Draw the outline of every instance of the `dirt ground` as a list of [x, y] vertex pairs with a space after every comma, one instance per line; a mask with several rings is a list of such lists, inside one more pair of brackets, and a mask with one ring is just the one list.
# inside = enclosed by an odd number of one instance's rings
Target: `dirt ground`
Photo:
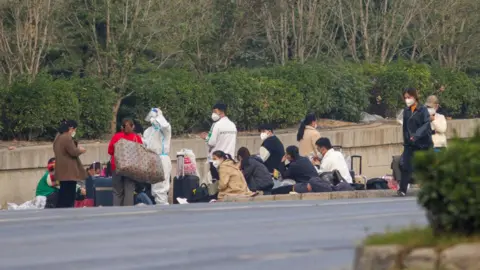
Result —
[[[387, 124], [389, 123], [380, 123], [366, 124], [347, 122], [328, 119], [321, 119], [317, 121], [319, 129], [324, 129], [328, 130], [332, 129], [353, 128], [360, 128], [373, 127]], [[43, 145], [51, 144], [51, 141], [20, 141], [14, 140], [12, 141], [0, 141], [0, 149], [6, 149], [13, 150], [18, 148], [25, 147]], [[296, 132], [297, 127], [292, 127], [290, 128], [282, 129], [274, 131], [277, 133], [280, 134]], [[243, 131], [239, 132], [239, 135], [244, 136], [254, 136], [258, 135], [258, 130], [253, 130], [251, 131]], [[109, 142], [106, 140], [80, 140], [79, 142], [83, 144], [93, 143], [100, 142]], [[175, 138], [199, 138], [199, 134], [183, 134], [185, 135], [178, 136]]]

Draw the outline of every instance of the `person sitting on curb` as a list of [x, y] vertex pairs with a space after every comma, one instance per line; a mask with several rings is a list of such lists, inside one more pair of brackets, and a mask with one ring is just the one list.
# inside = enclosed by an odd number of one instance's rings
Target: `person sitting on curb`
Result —
[[318, 139], [315, 143], [320, 156], [314, 157], [314, 162], [320, 165], [320, 173], [327, 172], [331, 172], [337, 169], [345, 181], [351, 184], [353, 181], [348, 166], [344, 157], [342, 153], [334, 149], [329, 139], [324, 137]]
[[222, 151], [218, 150], [212, 153], [212, 157], [213, 159], [212, 163], [214, 167], [218, 170], [219, 175], [218, 194], [218, 201], [222, 201], [227, 195], [240, 196], [253, 196], [257, 194], [249, 190], [247, 183], [242, 173], [234, 162], [230, 155], [227, 154]]
[[55, 158], [49, 158], [47, 166], [47, 170], [39, 181], [37, 185], [36, 192], [36, 196], [46, 196], [46, 203], [45, 208], [56, 208], [57, 203], [58, 199], [58, 195], [59, 183], [55, 181], [54, 175], [55, 167]]
[[245, 177], [248, 186], [251, 191], [261, 191], [269, 194], [274, 184], [272, 177], [267, 168], [263, 163], [261, 158], [257, 156], [252, 156], [249, 151], [246, 147], [241, 147], [237, 153], [237, 159], [240, 165], [240, 169]]

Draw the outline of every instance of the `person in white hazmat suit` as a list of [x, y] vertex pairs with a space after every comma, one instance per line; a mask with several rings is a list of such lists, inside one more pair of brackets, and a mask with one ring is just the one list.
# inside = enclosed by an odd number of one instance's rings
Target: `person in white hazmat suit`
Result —
[[149, 149], [154, 151], [160, 156], [163, 167], [165, 177], [165, 181], [156, 184], [152, 184], [152, 195], [155, 199], [156, 204], [163, 205], [168, 205], [168, 193], [170, 186], [170, 179], [172, 167], [171, 160], [169, 155], [171, 140], [171, 125], [165, 118], [161, 110], [153, 107], [144, 120], [148, 122], [152, 125], [146, 129], [143, 136], [145, 146]]

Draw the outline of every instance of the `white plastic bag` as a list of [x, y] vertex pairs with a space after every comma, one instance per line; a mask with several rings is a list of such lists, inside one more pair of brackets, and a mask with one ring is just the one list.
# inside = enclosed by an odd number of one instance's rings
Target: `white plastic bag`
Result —
[[46, 204], [46, 197], [44, 196], [38, 196], [33, 200], [31, 200], [19, 205], [12, 203], [7, 203], [8, 206], [8, 210], [20, 210], [39, 209], [44, 209]]
[[401, 125], [403, 125], [403, 110], [401, 110], [397, 115], [397, 119], [396, 117], [397, 122]]

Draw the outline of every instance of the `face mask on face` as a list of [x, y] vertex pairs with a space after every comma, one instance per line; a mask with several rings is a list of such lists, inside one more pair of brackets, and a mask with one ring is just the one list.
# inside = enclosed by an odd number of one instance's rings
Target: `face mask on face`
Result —
[[428, 108], [428, 111], [430, 115], [434, 115], [436, 112], [437, 111], [433, 108]]
[[414, 106], [415, 100], [412, 98], [407, 98], [406, 97], [405, 102], [408, 107], [411, 107], [413, 104]]
[[212, 165], [216, 168], [218, 168], [220, 162], [218, 161], [220, 160], [213, 160]]
[[220, 118], [220, 116], [216, 113], [212, 113], [212, 116], [211, 117], [214, 122], [218, 121]]
[[260, 134], [260, 137], [262, 141], [266, 139], [267, 137], [268, 139], [268, 134], [264, 132]]
[[76, 131], [73, 131], [71, 134], [72, 138], [75, 137], [76, 133]]
[[323, 158], [323, 154], [320, 152], [318, 152], [317, 156], [320, 160], [321, 159]]

